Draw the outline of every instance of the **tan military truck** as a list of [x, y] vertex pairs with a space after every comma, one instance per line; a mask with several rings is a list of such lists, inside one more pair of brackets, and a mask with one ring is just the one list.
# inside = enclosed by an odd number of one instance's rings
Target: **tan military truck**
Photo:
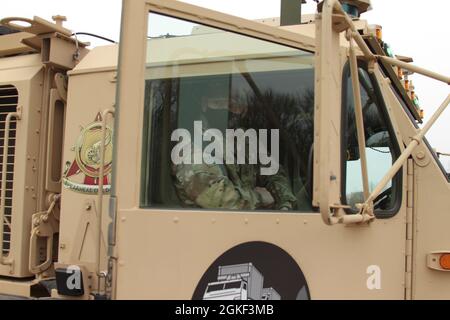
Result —
[[281, 299], [450, 299], [450, 180], [424, 136], [450, 103], [450, 95], [427, 124], [422, 126], [421, 110], [409, 82], [412, 73], [426, 76], [448, 85], [450, 78], [415, 66], [410, 58], [394, 55], [382, 39], [380, 27], [370, 25], [359, 17], [370, 8], [369, 0], [326, 0], [320, 3], [315, 17], [300, 16], [300, 1], [283, 1], [281, 19], [250, 21], [172, 0], [123, 0], [121, 43], [91, 49], [63, 25], [64, 17], [56, 16], [55, 24], [36, 17], [32, 20], [14, 17], [1, 20], [0, 53], [0, 292], [3, 297], [78, 299], [203, 299], [209, 284], [217, 282], [217, 270], [222, 266], [252, 265], [264, 276], [264, 288], [273, 288]]

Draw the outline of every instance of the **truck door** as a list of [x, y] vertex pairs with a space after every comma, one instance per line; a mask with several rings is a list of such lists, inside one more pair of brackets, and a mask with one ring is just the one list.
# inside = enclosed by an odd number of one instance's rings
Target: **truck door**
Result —
[[[113, 188], [112, 192], [110, 252], [114, 269], [113, 287], [115, 299], [204, 299], [207, 290], [217, 284], [224, 290], [241, 279], [247, 282], [249, 298], [298, 299], [403, 299], [405, 295], [406, 202], [404, 198], [406, 173], [401, 173], [389, 183], [384, 196], [377, 199], [375, 211], [379, 219], [370, 224], [325, 226], [317, 207], [321, 201], [313, 201], [314, 194], [326, 192], [320, 199], [334, 199], [336, 205], [353, 213], [362, 196], [361, 157], [357, 143], [352, 88], [346, 52], [336, 41], [330, 63], [321, 64], [315, 55], [315, 40], [294, 32], [295, 27], [283, 29], [271, 27], [175, 1], [163, 0], [125, 0], [120, 55]], [[401, 148], [394, 126], [389, 120], [389, 111], [379, 92], [377, 84], [367, 65], [361, 63], [358, 68], [367, 132], [369, 182], [372, 186], [397, 156]], [[328, 102], [315, 98], [317, 71], [332, 78]], [[318, 136], [324, 129], [323, 113], [329, 114], [327, 138]], [[328, 158], [326, 173], [319, 165]], [[329, 186], [319, 184], [326, 180]]]

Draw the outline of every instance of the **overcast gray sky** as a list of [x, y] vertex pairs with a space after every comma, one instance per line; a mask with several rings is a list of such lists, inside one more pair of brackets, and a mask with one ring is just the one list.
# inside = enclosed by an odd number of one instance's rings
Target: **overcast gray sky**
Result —
[[[440, 0], [429, 0], [425, 1], [417, 0], [372, 0], [373, 10], [365, 14], [363, 18], [374, 24], [379, 24], [383, 26], [384, 40], [391, 44], [396, 54], [411, 56], [415, 59], [415, 64], [450, 76], [450, 65], [447, 60], [449, 56], [450, 46], [450, 31], [448, 17], [450, 10], [450, 1]], [[80, 32], [93, 32], [117, 40], [119, 39], [120, 27], [121, 0], [8, 0], [3, 0], [0, 10], [0, 17], [17, 16], [31, 18], [36, 15], [50, 20], [52, 15], [60, 14], [68, 17], [67, 27], [72, 30]], [[249, 19], [255, 19], [279, 16], [280, 0], [184, 0], [189, 3]], [[428, 119], [431, 115], [443, 101], [449, 92], [449, 87], [438, 82], [416, 75], [413, 79], [423, 108]], [[450, 153], [450, 108], [432, 130], [428, 137], [432, 145], [440, 151]], [[315, 1], [307, 0], [308, 4], [304, 5], [304, 13], [314, 13], [316, 9]], [[104, 43], [90, 38], [82, 39], [90, 41], [96, 46]], [[446, 167], [450, 167], [450, 158], [443, 161]]]

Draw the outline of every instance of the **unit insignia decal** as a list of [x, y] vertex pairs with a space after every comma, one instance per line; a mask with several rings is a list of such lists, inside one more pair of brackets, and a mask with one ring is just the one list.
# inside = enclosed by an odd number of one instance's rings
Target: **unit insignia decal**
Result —
[[[64, 186], [69, 189], [78, 192], [88, 194], [96, 194], [99, 190], [101, 159], [102, 120], [102, 116], [99, 112], [94, 122], [83, 128], [75, 145], [72, 150], [75, 152], [75, 159], [71, 162], [67, 162], [63, 182]], [[103, 189], [105, 193], [109, 193], [111, 188], [111, 179], [113, 149], [113, 131], [110, 127], [106, 127], [105, 150], [103, 185]]]

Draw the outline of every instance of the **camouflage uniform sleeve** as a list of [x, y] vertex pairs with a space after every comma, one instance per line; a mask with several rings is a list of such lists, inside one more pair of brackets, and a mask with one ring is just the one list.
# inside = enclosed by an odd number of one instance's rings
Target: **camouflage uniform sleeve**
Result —
[[279, 172], [275, 175], [269, 176], [265, 176], [263, 179], [266, 189], [271, 193], [275, 200], [275, 208], [279, 210], [280, 209], [284, 209], [293, 210], [297, 202], [297, 198], [295, 197], [291, 188], [286, 174], [283, 168], [280, 168]]
[[259, 194], [253, 190], [247, 190], [236, 185], [227, 177], [225, 168], [219, 165], [208, 165], [204, 164], [198, 165], [184, 165], [178, 165], [173, 168], [174, 173], [175, 185], [180, 199], [185, 206], [198, 207], [208, 209], [252, 210], [258, 208], [261, 202]]

